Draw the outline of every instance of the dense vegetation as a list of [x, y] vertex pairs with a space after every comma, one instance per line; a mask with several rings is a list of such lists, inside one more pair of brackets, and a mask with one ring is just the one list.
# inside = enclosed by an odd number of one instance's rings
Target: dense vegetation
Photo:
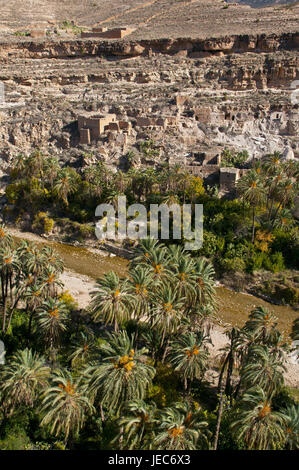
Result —
[[[96, 282], [90, 305], [86, 311], [79, 311], [70, 296], [61, 290], [59, 279], [64, 264], [50, 248], [38, 249], [27, 241], [16, 246], [3, 225], [0, 232], [1, 336], [7, 351], [5, 364], [0, 366], [0, 449], [174, 449], [296, 449], [299, 445], [298, 424], [299, 408], [284, 386], [283, 371], [290, 346], [277, 329], [275, 317], [261, 306], [253, 310], [243, 328], [227, 330], [228, 345], [219, 359], [211, 358], [209, 348], [211, 327], [215, 312], [214, 270], [212, 264], [199, 257], [192, 257], [179, 246], [166, 246], [147, 238], [137, 248], [126, 278], [121, 279], [113, 272], [109, 272]], [[207, 381], [207, 371], [217, 371], [218, 385]], [[298, 322], [294, 323], [293, 338], [298, 337]]]
[[[95, 208], [98, 204], [110, 202], [117, 208], [117, 196], [126, 195], [128, 203], [143, 202], [149, 211], [151, 203], [165, 203], [169, 205], [176, 203], [202, 203], [204, 207], [204, 243], [202, 248], [196, 255], [204, 256], [212, 262], [218, 277], [222, 277], [224, 273], [253, 273], [260, 270], [277, 273], [298, 267], [299, 252], [298, 233], [298, 223], [292, 214], [295, 196], [298, 192], [298, 162], [281, 160], [280, 156], [276, 153], [256, 162], [252, 166], [238, 182], [234, 199], [219, 198], [217, 187], [204, 186], [203, 181], [198, 177], [193, 176], [178, 166], [161, 165], [156, 167], [136, 169], [134, 165], [135, 157], [131, 151], [126, 157], [127, 171], [114, 173], [102, 162], [78, 169], [65, 165], [61, 167], [56, 158], [43, 156], [38, 150], [28, 157], [20, 155], [14, 161], [11, 172], [11, 181], [5, 192], [9, 203], [5, 211], [5, 219], [40, 233], [54, 233], [60, 239], [67, 242], [77, 240], [81, 242], [87, 239], [94, 239]], [[282, 288], [272, 285], [273, 295], [290, 304], [297, 305], [299, 300], [299, 289], [293, 278], [282, 282]], [[246, 151], [235, 154], [225, 151], [222, 158], [225, 165], [243, 165], [247, 157]], [[147, 158], [154, 158], [156, 150], [152, 141], [140, 143], [140, 150]], [[265, 286], [267, 296], [271, 294], [271, 285], [267, 290]]]

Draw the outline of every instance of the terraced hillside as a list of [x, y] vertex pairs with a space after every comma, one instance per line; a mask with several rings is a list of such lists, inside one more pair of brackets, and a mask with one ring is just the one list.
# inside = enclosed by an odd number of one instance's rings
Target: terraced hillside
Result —
[[[71, 2], [64, 0], [29, 0], [25, 2], [18, 0], [12, 0], [8, 2], [0, 0], [0, 34], [8, 37], [17, 31], [42, 25], [46, 27], [49, 23], [59, 25], [63, 20], [74, 21], [74, 23], [87, 28], [94, 24], [98, 23], [110, 26], [128, 25], [137, 29], [131, 38], [145, 39], [165, 37], [169, 38], [184, 37], [202, 37], [219, 36], [235, 34], [266, 33], [283, 33], [296, 31], [298, 24], [298, 4], [278, 5], [274, 0], [274, 6], [269, 8], [256, 9], [246, 5], [228, 4], [223, 0], [91, 0], [75, 0]], [[255, 7], [255, 1], [251, 2]]]

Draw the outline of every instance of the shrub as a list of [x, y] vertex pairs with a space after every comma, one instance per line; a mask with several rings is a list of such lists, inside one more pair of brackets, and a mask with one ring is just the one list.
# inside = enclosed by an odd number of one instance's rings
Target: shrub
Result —
[[159, 362], [156, 369], [156, 375], [153, 384], [149, 387], [148, 394], [148, 398], [153, 400], [157, 405], [159, 407], [169, 406], [172, 403], [176, 401], [180, 401], [180, 396], [178, 391], [177, 391], [180, 387], [180, 383], [179, 378], [175, 371], [169, 365], [165, 365]]
[[282, 253], [278, 252], [274, 253], [270, 255], [264, 252], [260, 252], [254, 254], [247, 262], [247, 271], [251, 272], [262, 269], [270, 271], [276, 273], [285, 269], [284, 257], [283, 257]]
[[225, 245], [225, 241], [223, 237], [218, 236], [212, 232], [206, 231], [204, 231], [203, 241], [203, 245], [201, 249], [200, 250], [200, 254], [207, 257], [212, 257], [219, 253], [223, 251]]
[[78, 304], [69, 292], [70, 291], [66, 290], [59, 295], [59, 299], [64, 303], [69, 311], [76, 309], [78, 306]]
[[43, 233], [47, 234], [51, 232], [53, 230], [54, 224], [55, 224], [53, 219], [49, 218], [45, 212], [39, 212], [34, 218], [33, 225], [32, 223], [32, 228], [38, 232], [39, 233]]
[[243, 258], [237, 257], [235, 258], [224, 258], [220, 259], [219, 263], [222, 270], [226, 272], [243, 272], [246, 268], [246, 263]]

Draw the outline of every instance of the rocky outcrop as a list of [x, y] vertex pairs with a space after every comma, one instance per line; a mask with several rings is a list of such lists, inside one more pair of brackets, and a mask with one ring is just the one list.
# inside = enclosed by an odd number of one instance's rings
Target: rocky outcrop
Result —
[[185, 51], [186, 55], [194, 58], [198, 57], [202, 54], [210, 55], [222, 53], [224, 54], [254, 52], [258, 53], [265, 52], [272, 52], [284, 50], [297, 50], [299, 46], [299, 33], [288, 33], [280, 35], [273, 34], [249, 35], [238, 35], [226, 36], [221, 38], [197, 39], [192, 38], [141, 40], [139, 41], [106, 41], [94, 39], [92, 40], [85, 39], [75, 40], [28, 40], [4, 42], [0, 43], [0, 58], [4, 59], [21, 58], [33, 58], [37, 59], [46, 58], [58, 58], [92, 56], [100, 56], [107, 57], [111, 56], [130, 57], [155, 53], [168, 54], [172, 55]]

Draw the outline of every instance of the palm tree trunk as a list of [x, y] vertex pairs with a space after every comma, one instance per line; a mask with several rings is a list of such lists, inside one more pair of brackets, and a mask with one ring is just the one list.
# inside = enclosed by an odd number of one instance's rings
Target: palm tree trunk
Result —
[[252, 237], [251, 242], [254, 243], [255, 233], [255, 205], [253, 205], [253, 211], [252, 226]]
[[[169, 343], [169, 338], [168, 338], [166, 343], [165, 348], [162, 359], [162, 363], [164, 363], [168, 349]], [[164, 339], [163, 337], [163, 341], [164, 343]]]
[[217, 421], [215, 434], [213, 446], [213, 450], [217, 450], [219, 437], [221, 421], [223, 412], [224, 392], [224, 381], [222, 381], [220, 385], [220, 395], [218, 412], [217, 417]]

